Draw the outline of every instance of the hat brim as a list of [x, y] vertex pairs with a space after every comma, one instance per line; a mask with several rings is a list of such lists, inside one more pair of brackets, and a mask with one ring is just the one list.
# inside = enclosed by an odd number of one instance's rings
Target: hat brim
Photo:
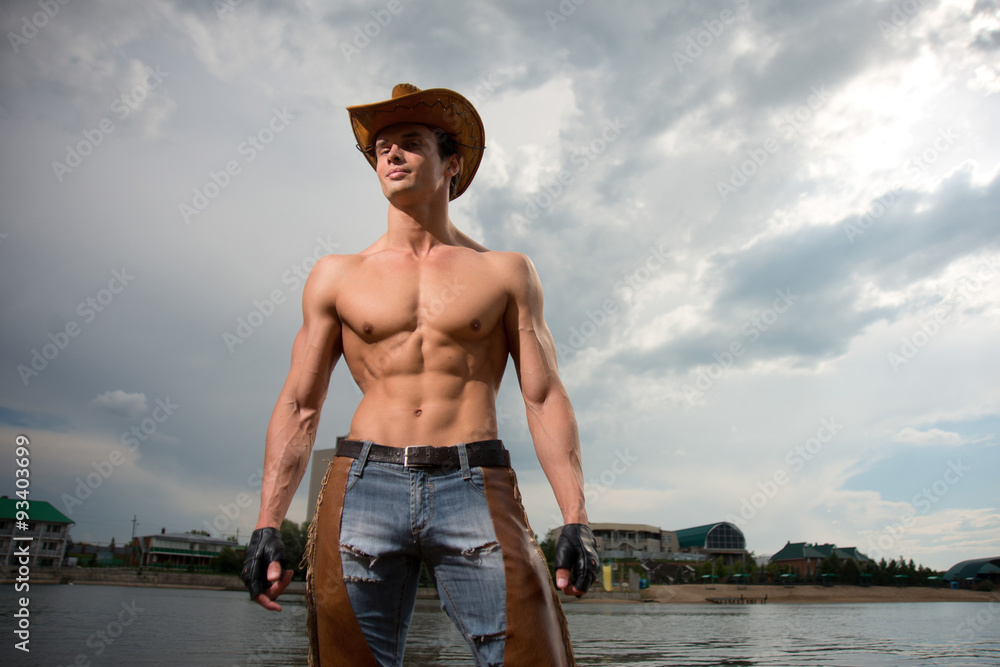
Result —
[[417, 123], [440, 128], [454, 139], [463, 161], [463, 166], [452, 199], [456, 198], [466, 190], [479, 167], [485, 146], [484, 128], [481, 118], [472, 104], [462, 95], [448, 89], [437, 88], [417, 91], [377, 103], [347, 107], [357, 145], [372, 167], [376, 167], [377, 160], [374, 151], [374, 140], [382, 129], [400, 123]]

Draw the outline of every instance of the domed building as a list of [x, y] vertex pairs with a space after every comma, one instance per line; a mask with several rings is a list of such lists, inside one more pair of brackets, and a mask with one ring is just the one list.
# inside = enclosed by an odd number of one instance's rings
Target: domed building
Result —
[[960, 586], [970, 586], [979, 581], [988, 580], [1000, 585], [1000, 557], [994, 557], [962, 561], [951, 567], [945, 574], [943, 578], [948, 581], [958, 582]]
[[699, 554], [708, 559], [714, 559], [720, 556], [727, 565], [742, 560], [747, 554], [745, 537], [738, 527], [726, 521], [674, 531], [680, 552]]

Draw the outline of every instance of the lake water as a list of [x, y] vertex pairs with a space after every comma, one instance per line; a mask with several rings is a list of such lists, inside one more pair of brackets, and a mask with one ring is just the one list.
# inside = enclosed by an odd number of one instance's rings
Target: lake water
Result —
[[[637, 667], [726, 665], [735, 666], [801, 667], [814, 665], [853, 667], [880, 666], [1000, 666], [1000, 599], [987, 603], [926, 603], [729, 606], [650, 604], [573, 604], [565, 606], [578, 662], [582, 665], [616, 665]], [[15, 649], [12, 612], [17, 608], [12, 585], [0, 588], [0, 612], [4, 619], [0, 665], [99, 667], [103, 665], [239, 667], [250, 665], [305, 665], [305, 610], [300, 596], [288, 597], [280, 614], [270, 613], [250, 603], [246, 593], [114, 586], [33, 586], [30, 591], [30, 654]], [[407, 666], [470, 665], [471, 661], [463, 641], [435, 601], [419, 601], [407, 648]]]

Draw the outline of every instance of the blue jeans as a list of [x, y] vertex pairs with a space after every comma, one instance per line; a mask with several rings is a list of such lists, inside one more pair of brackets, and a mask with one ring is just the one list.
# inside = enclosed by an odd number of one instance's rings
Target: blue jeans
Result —
[[421, 560], [435, 579], [442, 605], [474, 651], [477, 665], [502, 665], [503, 655], [505, 582], [502, 558], [486, 503], [482, 469], [465, 466], [457, 471], [409, 468], [398, 465], [363, 461], [364, 454], [352, 464], [345, 496], [340, 541], [343, 576], [352, 607], [373, 653], [382, 665], [400, 665], [411, 615], [414, 607]]
[[[469, 467], [463, 444], [458, 446], [461, 465], [458, 469], [415, 468], [367, 460], [367, 446], [356, 460], [337, 457], [330, 465], [310, 532], [307, 608], [310, 614], [311, 665], [335, 664], [401, 666], [407, 633], [414, 607], [421, 562], [425, 563], [435, 582], [442, 606], [468, 643], [477, 665], [573, 665], [565, 622], [546, 565], [526, 521], [512, 471], [505, 467]], [[371, 656], [358, 657], [366, 644]], [[363, 641], [350, 636], [356, 628]], [[339, 535], [332, 534], [339, 518]]]

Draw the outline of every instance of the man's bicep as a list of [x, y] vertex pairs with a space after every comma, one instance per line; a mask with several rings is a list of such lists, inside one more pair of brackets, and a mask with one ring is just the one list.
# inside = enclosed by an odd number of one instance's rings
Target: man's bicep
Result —
[[525, 401], [530, 403], [543, 401], [556, 377], [556, 350], [553, 337], [543, 317], [543, 299], [541, 283], [536, 271], [528, 258], [522, 255], [512, 296], [512, 307], [508, 312], [507, 324], [512, 358], [517, 371]]
[[293, 343], [291, 367], [285, 389], [300, 404], [318, 408], [325, 395], [333, 368], [342, 353], [342, 326], [335, 307], [335, 285], [329, 271], [314, 271], [305, 285], [302, 299], [303, 323]]
[[340, 325], [327, 320], [321, 321], [314, 320], [308, 324], [304, 324], [297, 335], [293, 345], [292, 360], [286, 390], [291, 392], [297, 402], [313, 407], [319, 407], [325, 394], [333, 368], [341, 353], [340, 334]]

